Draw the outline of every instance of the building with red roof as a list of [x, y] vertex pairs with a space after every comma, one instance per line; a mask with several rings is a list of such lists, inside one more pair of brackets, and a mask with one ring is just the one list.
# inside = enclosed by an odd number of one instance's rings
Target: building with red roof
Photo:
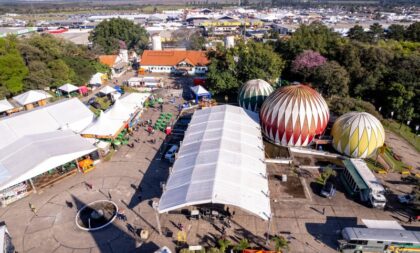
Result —
[[207, 72], [207, 66], [209, 62], [205, 51], [197, 51], [189, 50], [181, 51], [171, 50], [165, 51], [149, 50], [145, 50], [142, 55], [140, 65], [143, 70], [155, 73], [181, 73], [186, 72], [192, 75], [199, 74], [203, 74]]

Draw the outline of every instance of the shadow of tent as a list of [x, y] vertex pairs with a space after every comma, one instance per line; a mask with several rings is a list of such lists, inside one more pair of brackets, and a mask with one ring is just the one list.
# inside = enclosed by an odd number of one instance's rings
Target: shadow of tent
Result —
[[[131, 209], [135, 207], [143, 201], [148, 201], [155, 198], [160, 198], [162, 194], [162, 190], [160, 185], [160, 181], [165, 183], [169, 175], [169, 169], [170, 165], [167, 161], [163, 160], [163, 155], [167, 146], [164, 141], [156, 153], [147, 169], [144, 172], [143, 178], [139, 184], [136, 188], [136, 193], [132, 197], [127, 205]], [[162, 150], [162, 152], [158, 151]]]
[[[142, 251], [140, 246], [138, 249], [136, 246], [138, 243], [136, 239], [134, 234], [131, 234], [117, 226], [114, 222], [102, 229], [97, 231], [87, 232], [92, 236], [95, 241], [98, 248], [101, 253], [124, 252], [151, 252], [149, 251]], [[72, 195], [73, 200], [78, 211], [79, 210], [89, 203], [85, 203], [78, 198]]]
[[321, 242], [331, 248], [335, 250], [338, 246], [337, 241], [338, 237], [340, 237], [341, 230], [346, 227], [359, 227], [357, 224], [357, 217], [334, 217], [328, 216], [325, 223], [306, 223], [306, 228], [309, 234], [310, 234], [316, 238], [315, 240]]

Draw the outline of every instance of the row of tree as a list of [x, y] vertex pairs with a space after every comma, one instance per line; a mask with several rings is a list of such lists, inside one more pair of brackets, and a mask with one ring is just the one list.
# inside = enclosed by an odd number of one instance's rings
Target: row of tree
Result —
[[[237, 93], [239, 86], [248, 80], [256, 78], [264, 79], [275, 85], [286, 82], [283, 80], [307, 82], [314, 86], [330, 101], [337, 101], [331, 106], [332, 111], [343, 112], [350, 110], [360, 110], [360, 106], [368, 111], [375, 112], [375, 106], [386, 117], [392, 116], [404, 122], [410, 120], [420, 123], [420, 47], [416, 36], [410, 37], [404, 36], [402, 40], [389, 39], [385, 36], [375, 41], [365, 42], [355, 38], [344, 38], [319, 22], [300, 26], [289, 39], [279, 39], [276, 43], [266, 44], [256, 42], [240, 43], [233, 49], [224, 49], [208, 53], [211, 61], [208, 76], [210, 89], [216, 93]], [[414, 23], [404, 30], [411, 34], [420, 34], [419, 23]], [[281, 76], [282, 81], [274, 81]]]
[[4, 38], [0, 38], [0, 98], [11, 96], [30, 89], [42, 89], [46, 87], [58, 86], [68, 82], [78, 85], [86, 83], [93, 74], [99, 71], [103, 72], [107, 72], [108, 68], [98, 63], [95, 56], [87, 47], [78, 45], [52, 36], [47, 34], [36, 34], [27, 38], [19, 38], [11, 36]]
[[375, 23], [371, 25], [368, 31], [365, 31], [363, 27], [359, 25], [357, 25], [351, 28], [348, 33], [348, 37], [353, 40], [357, 40], [363, 42], [376, 42], [382, 39], [391, 39], [401, 41], [408, 40], [406, 41], [420, 42], [420, 22], [415, 22], [407, 27], [397, 24], [393, 24], [388, 27], [385, 32], [383, 27], [379, 23]]

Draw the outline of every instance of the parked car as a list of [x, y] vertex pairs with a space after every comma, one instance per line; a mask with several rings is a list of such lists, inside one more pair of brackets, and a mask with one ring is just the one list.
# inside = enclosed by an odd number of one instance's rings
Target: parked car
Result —
[[325, 197], [330, 199], [336, 194], [336, 190], [333, 184], [334, 183], [328, 182], [323, 186], [323, 188], [321, 190], [321, 195]]
[[172, 145], [168, 150], [165, 155], [165, 159], [170, 160], [168, 161], [172, 161], [174, 157], [176, 152], [177, 152], [179, 147], [177, 146], [179, 145]]
[[89, 99], [87, 103], [90, 105], [95, 102], [96, 102], [96, 98], [94, 97], [93, 97]]
[[410, 194], [406, 194], [404, 195], [398, 195], [398, 201], [402, 204], [412, 204], [412, 203], [414, 200], [415, 196]]

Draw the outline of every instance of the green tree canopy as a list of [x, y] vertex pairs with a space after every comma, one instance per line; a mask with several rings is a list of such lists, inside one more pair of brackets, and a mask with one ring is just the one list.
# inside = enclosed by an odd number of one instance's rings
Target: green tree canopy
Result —
[[16, 44], [18, 40], [14, 37], [8, 37], [6, 38], [0, 38], [0, 98], [10, 95], [14, 95], [23, 90], [23, 81], [28, 73], [28, 69], [25, 65], [24, 61], [18, 50]]
[[399, 41], [404, 40], [405, 29], [403, 25], [393, 24], [388, 27], [388, 32], [387, 30], [386, 37], [389, 39], [397, 40]]
[[252, 79], [262, 79], [267, 81], [273, 83], [279, 78], [284, 66], [284, 62], [281, 57], [273, 52], [273, 49], [270, 45], [258, 42], [248, 41], [248, 43], [239, 42], [235, 48], [229, 49], [220, 48], [218, 51], [211, 51], [208, 55], [211, 62], [209, 66], [208, 77], [209, 88], [215, 93], [224, 93], [235, 94], [242, 83]]
[[363, 42], [367, 42], [369, 41], [369, 37], [367, 33], [364, 31], [363, 27], [359, 25], [355, 25], [354, 27], [350, 28], [347, 34], [347, 35], [351, 40], [355, 40]]
[[116, 18], [116, 19], [105, 20], [98, 24], [89, 36], [89, 40], [94, 43], [95, 46], [100, 46], [106, 54], [115, 54], [120, 47], [120, 41], [123, 41], [126, 45], [128, 49], [132, 49], [138, 52], [144, 50], [147, 46], [149, 41], [147, 31], [142, 27], [127, 19]]
[[416, 42], [420, 42], [420, 22], [417, 22], [413, 23], [406, 29], [405, 38], [408, 40]]
[[348, 91], [349, 75], [345, 68], [344, 68], [334, 61], [330, 61], [318, 67], [314, 75], [314, 81], [313, 79], [314, 84], [318, 89], [324, 96], [329, 97], [333, 95], [337, 95], [343, 97], [348, 96]]

